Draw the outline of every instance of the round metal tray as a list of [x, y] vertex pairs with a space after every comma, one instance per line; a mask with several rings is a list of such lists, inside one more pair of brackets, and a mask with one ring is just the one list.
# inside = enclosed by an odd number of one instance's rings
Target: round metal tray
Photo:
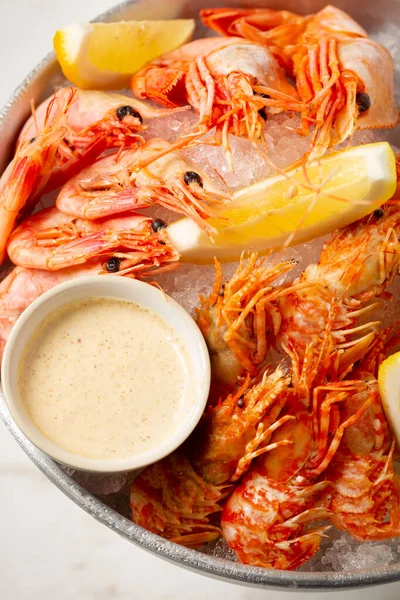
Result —
[[[141, 528], [105, 504], [82, 487], [62, 468], [32, 445], [19, 430], [10, 415], [0, 392], [0, 415], [8, 429], [28, 456], [46, 476], [74, 502], [96, 519], [136, 545], [173, 563], [209, 576], [260, 588], [312, 589], [316, 590], [361, 587], [400, 580], [400, 564], [364, 571], [328, 572], [293, 572], [270, 570], [243, 565], [179, 546]], [[53, 92], [55, 86], [63, 80], [54, 54], [50, 53], [26, 78], [16, 90], [0, 114], [0, 133], [2, 144], [0, 155], [0, 171], [4, 169], [10, 159], [17, 134], [30, 112], [30, 102], [32, 98], [37, 104]], [[223, 0], [172, 0], [162, 3], [157, 0], [144, 0], [137, 2], [133, 0], [121, 4], [95, 19], [101, 21], [115, 21], [127, 19], [159, 19], [196, 17], [203, 6], [224, 6]], [[377, 31], [387, 24], [400, 37], [400, 15], [398, 0], [387, 0], [377, 3], [372, 0], [365, 0], [361, 3], [357, 0], [338, 0], [334, 4], [350, 13], [368, 30]], [[318, 0], [280, 0], [269, 2], [253, 0], [233, 1], [225, 2], [230, 7], [261, 6], [307, 13], [316, 12], [328, 3]], [[390, 132], [390, 140], [400, 145], [399, 130]], [[195, 37], [200, 37], [207, 32], [198, 20]]]

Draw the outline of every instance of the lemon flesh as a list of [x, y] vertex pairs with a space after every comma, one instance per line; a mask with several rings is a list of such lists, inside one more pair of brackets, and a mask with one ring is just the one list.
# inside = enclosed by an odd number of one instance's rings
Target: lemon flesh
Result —
[[398, 446], [400, 449], [400, 352], [397, 352], [385, 360], [380, 366], [378, 376], [379, 387], [383, 406], [388, 420], [390, 424]]
[[132, 21], [113, 23], [94, 23], [74, 24], [57, 31], [53, 39], [54, 49], [64, 75], [77, 86], [84, 89], [119, 89], [129, 86], [130, 76], [149, 61], [186, 43], [192, 36], [195, 25], [194, 19], [182, 19], [184, 20]]
[[293, 245], [305, 242], [333, 231], [367, 215], [380, 206], [394, 194], [396, 187], [396, 167], [394, 154], [388, 142], [383, 142], [353, 147], [330, 155], [312, 163], [306, 168], [307, 178], [302, 167], [266, 179], [234, 192], [232, 200], [216, 219], [209, 220], [217, 231], [212, 240], [190, 219], [183, 218], [169, 225], [168, 230], [172, 242], [180, 253], [183, 261], [201, 264], [212, 262], [215, 257], [224, 262], [238, 259], [244, 250], [261, 252], [282, 247], [286, 243]]

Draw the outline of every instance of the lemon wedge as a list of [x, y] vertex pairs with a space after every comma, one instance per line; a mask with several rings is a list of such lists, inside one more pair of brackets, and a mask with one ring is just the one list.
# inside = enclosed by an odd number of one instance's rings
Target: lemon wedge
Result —
[[195, 23], [192, 18], [182, 20], [131, 21], [112, 23], [95, 23], [73, 24], [57, 31], [53, 41], [55, 52], [65, 76], [73, 83], [82, 89], [120, 89], [128, 86], [131, 75], [149, 61], [186, 43], [193, 34]]
[[382, 402], [386, 415], [396, 439], [399, 449], [400, 447], [400, 352], [397, 352], [385, 360], [381, 365], [379, 369], [378, 378], [379, 386]]
[[183, 261], [202, 264], [211, 262], [215, 257], [224, 262], [238, 259], [244, 250], [261, 252], [278, 248], [289, 241], [289, 245], [303, 243], [348, 224], [372, 212], [392, 196], [396, 188], [396, 167], [394, 154], [389, 144], [384, 142], [353, 147], [327, 156], [307, 166], [307, 177], [301, 167], [289, 171], [284, 175], [273, 176], [235, 192], [232, 200], [215, 219], [209, 220], [217, 231], [212, 240], [190, 219], [184, 217], [168, 226], [170, 239], [180, 253]]

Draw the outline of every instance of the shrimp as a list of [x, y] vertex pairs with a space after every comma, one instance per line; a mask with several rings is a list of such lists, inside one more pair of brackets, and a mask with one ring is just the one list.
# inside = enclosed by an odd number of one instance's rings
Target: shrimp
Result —
[[276, 336], [280, 327], [280, 316], [271, 304], [274, 294], [273, 282], [292, 268], [297, 263], [291, 260], [271, 265], [266, 264], [264, 259], [257, 260], [257, 254], [253, 253], [247, 261], [242, 257], [236, 272], [229, 282], [222, 283], [222, 272], [220, 264], [216, 260], [216, 282], [209, 297], [200, 296], [200, 307], [196, 309], [197, 323], [205, 339], [210, 353], [213, 382], [218, 381], [234, 387], [239, 375], [246, 371], [255, 376], [265, 359], [269, 348], [268, 330], [272, 330]]
[[[331, 512], [330, 521], [339, 529], [345, 531], [358, 541], [377, 540], [400, 535], [400, 481], [394, 467], [395, 443], [390, 433], [379, 395], [377, 381], [370, 375], [375, 387], [373, 403], [357, 422], [347, 429], [338, 451], [324, 475], [331, 480], [333, 485], [329, 492], [329, 507]], [[359, 406], [360, 400], [357, 394], [349, 399], [343, 409], [345, 413]]]
[[[129, 135], [135, 136], [136, 132], [145, 130], [148, 124], [152, 119], [166, 116], [174, 113], [168, 110], [154, 108], [132, 97], [120, 94], [94, 90], [84, 90], [71, 87], [67, 87], [59, 90], [37, 107], [22, 129], [18, 139], [17, 145], [21, 144], [38, 134], [45, 125], [46, 120], [52, 119], [67, 100], [70, 94], [74, 94], [74, 101], [68, 110], [67, 119], [68, 130], [66, 134], [65, 142], [68, 146], [83, 147], [94, 138], [105, 136], [107, 147], [116, 147], [120, 145], [126, 145], [129, 141]], [[178, 110], [187, 110], [187, 106]]]
[[[223, 535], [240, 562], [268, 568], [294, 569], [310, 558], [318, 550], [321, 538], [327, 527], [321, 526], [305, 533], [304, 525], [326, 517], [330, 514], [323, 506], [319, 507], [314, 506], [314, 500], [317, 494], [326, 488], [328, 482], [309, 483], [300, 475], [302, 467], [310, 455], [313, 445], [311, 419], [304, 410], [292, 405], [291, 413], [296, 414], [296, 419], [286, 423], [272, 437], [269, 444], [277, 444], [276, 448], [256, 459], [248, 473], [235, 489], [225, 505], [221, 519]], [[288, 402], [296, 401], [293, 396]]]
[[133, 93], [140, 98], [149, 98], [169, 107], [175, 107], [187, 102], [194, 108], [199, 115], [198, 130], [205, 133], [215, 126], [231, 163], [228, 133], [248, 138], [254, 142], [261, 139], [267, 112], [280, 112], [288, 110], [304, 111], [305, 107], [299, 100], [295, 89], [286, 79], [283, 72], [268, 49], [256, 43], [245, 41], [239, 38], [208, 38], [194, 41], [185, 45], [150, 62], [132, 77], [131, 85]]
[[[336, 232], [324, 246], [317, 264], [309, 265], [287, 293], [278, 298], [276, 307], [281, 317], [281, 326], [276, 339], [285, 352], [290, 354], [297, 363], [302, 363], [306, 348], [312, 345], [315, 359], [314, 375], [323, 380], [329, 372], [331, 379], [342, 378], [351, 371], [353, 364], [368, 352], [376, 337], [379, 321], [362, 321], [379, 306], [379, 301], [385, 298], [386, 288], [398, 274], [400, 263], [400, 246], [397, 238], [400, 225], [400, 210], [397, 203], [393, 201], [371, 215]], [[324, 367], [322, 357], [328, 361]]]
[[223, 487], [208, 484], [196, 474], [187, 458], [179, 452], [175, 452], [166, 458], [145, 468], [136, 478], [131, 486], [130, 499], [130, 504], [132, 511], [132, 520], [139, 525], [172, 541], [190, 547], [195, 547], [218, 538], [221, 532], [220, 527], [211, 522], [212, 517], [216, 517], [221, 510], [221, 502], [226, 494]]
[[249, 375], [244, 381], [243, 385], [234, 393], [229, 395], [215, 406], [209, 407], [191, 439], [193, 450], [193, 465], [197, 473], [209, 483], [218, 484], [237, 481], [249, 467], [253, 459], [260, 453], [268, 451], [270, 447], [265, 445], [259, 450], [260, 446], [271, 436], [273, 431], [293, 417], [287, 416], [282, 419], [278, 418], [285, 403], [285, 391], [291, 386], [291, 374], [281, 365], [271, 373], [265, 371], [260, 382], [247, 389], [249, 385]]
[[172, 111], [154, 109], [135, 99], [126, 96], [104, 92], [78, 90], [70, 86], [60, 90], [41, 104], [24, 126], [18, 141], [15, 156], [0, 179], [0, 264], [4, 261], [6, 244], [20, 213], [26, 214], [30, 212], [42, 195], [62, 185], [83, 168], [89, 165], [107, 149], [112, 148], [138, 145], [144, 139], [138, 134], [146, 128], [146, 121], [168, 114]]
[[49, 117], [53, 104], [49, 105], [42, 129], [35, 139], [20, 144], [13, 159], [4, 172], [0, 180], [0, 264], [5, 260], [8, 239], [14, 228], [18, 215], [38, 189], [44, 189], [51, 175], [52, 170], [58, 151], [59, 146], [62, 141], [67, 130], [66, 121], [66, 114], [75, 97], [70, 93], [64, 105], [53, 116], [51, 123]]
[[364, 29], [346, 13], [336, 7], [329, 5], [314, 15], [299, 15], [285, 10], [279, 11], [266, 8], [258, 9], [231, 9], [227, 8], [213, 9], [203, 9], [200, 14], [204, 24], [222, 35], [229, 36], [237, 36], [257, 42], [269, 47], [279, 60], [286, 64], [299, 40], [303, 36], [308, 39], [318, 37], [321, 33], [333, 35], [344, 35], [350, 37], [368, 37]]
[[95, 222], [68, 216], [53, 207], [41, 211], [22, 222], [12, 235], [8, 247], [9, 258], [17, 265], [29, 268], [48, 270], [52, 271], [86, 263], [96, 257], [113, 257], [119, 261], [122, 271], [133, 273], [173, 268], [179, 256], [170, 244], [165, 231], [154, 232], [152, 228], [152, 219], [146, 216], [132, 213], [118, 217]]
[[[216, 215], [215, 208], [225, 202], [229, 195], [215, 188], [207, 176], [196, 168], [181, 152], [171, 151], [172, 145], [161, 139], [153, 139], [137, 149], [127, 149], [116, 155], [109, 155], [102, 158], [73, 178], [62, 188], [55, 204], [63, 213], [91, 220], [109, 216], [131, 210], [150, 206], [156, 203], [168, 209], [192, 217], [206, 232], [212, 230], [204, 219]], [[142, 163], [152, 162], [151, 166], [141, 168]], [[165, 154], [153, 161], [152, 158], [161, 154]]]
[[[17, 144], [17, 148], [38, 135], [43, 128], [46, 122], [51, 122], [66, 103], [69, 96], [74, 97], [66, 112], [66, 132], [59, 146], [55, 162], [52, 166], [51, 176], [43, 193], [61, 186], [84, 167], [89, 165], [107, 149], [134, 146], [143, 141], [140, 135], [147, 127], [150, 120], [168, 115], [173, 111], [153, 108], [138, 100], [128, 96], [101, 91], [81, 90], [71, 87], [60, 89], [38, 107], [22, 129]], [[176, 110], [186, 110], [187, 106]]]
[[319, 157], [329, 148], [347, 139], [357, 129], [394, 128], [399, 123], [399, 111], [394, 98], [394, 63], [389, 51], [375, 41], [365, 38], [336, 39], [322, 36], [317, 43], [307, 44], [295, 55], [294, 66], [297, 88], [302, 100], [314, 106], [311, 116], [303, 115], [303, 133], [308, 134], [311, 123], [315, 123], [310, 160]]
[[291, 59], [288, 49], [294, 45], [299, 37], [304, 31], [311, 16], [305, 17], [285, 10], [279, 11], [268, 9], [250, 9], [216, 8], [214, 9], [204, 9], [200, 10], [200, 16], [204, 24], [220, 34], [226, 36], [241, 37], [268, 47], [271, 52], [278, 62], [285, 70], [290, 72], [291, 66]]
[[51, 271], [21, 267], [15, 267], [0, 284], [0, 358], [3, 352], [6, 342], [13, 326], [22, 312], [37, 298], [48, 290], [61, 283], [70, 279], [86, 275], [104, 273], [105, 269], [101, 261], [97, 260], [86, 263], [87, 264], [56, 271]]
[[399, 113], [393, 95], [394, 65], [389, 52], [382, 46], [368, 38], [367, 34], [349, 15], [333, 6], [327, 6], [316, 14], [304, 17], [283, 11], [272, 11], [268, 9], [240, 10], [224, 9], [202, 11], [202, 17], [205, 24], [225, 35], [239, 35], [249, 40], [264, 44], [284, 66], [290, 77], [294, 77], [300, 98], [311, 112], [303, 114], [303, 127], [300, 133], [309, 134], [310, 126], [315, 123], [310, 159], [321, 156], [328, 148], [341, 142], [352, 134], [356, 128], [392, 128], [399, 122]]
[[[346, 430], [338, 450], [324, 475], [333, 483], [328, 494], [331, 522], [339, 529], [345, 531], [358, 541], [378, 540], [400, 535], [400, 479], [395, 469], [394, 462], [396, 457], [395, 442], [386, 418], [378, 389], [377, 376], [380, 364], [386, 357], [388, 353], [399, 341], [399, 322], [380, 333], [369, 351], [353, 370], [351, 376], [356, 376], [368, 382], [373, 392], [371, 404], [358, 420]], [[346, 400], [341, 408], [343, 418], [360, 406], [362, 399], [357, 393]]]
[[[271, 450], [264, 453], [260, 447], [260, 456], [253, 462], [248, 472], [228, 500], [222, 513], [221, 522], [223, 534], [228, 544], [235, 552], [240, 562], [267, 568], [295, 569], [311, 558], [319, 548], [322, 537], [328, 526], [308, 527], [313, 521], [330, 517], [329, 502], [330, 479], [323, 474], [323, 479], [317, 479], [334, 458], [346, 431], [361, 418], [371, 403], [371, 390], [366, 382], [358, 380], [334, 383], [309, 390], [298, 386], [293, 373], [293, 389], [287, 391], [287, 397], [281, 419], [288, 415], [293, 417], [274, 432], [268, 443]], [[357, 393], [363, 402], [332, 431], [329, 427], [335, 415], [333, 409]]]

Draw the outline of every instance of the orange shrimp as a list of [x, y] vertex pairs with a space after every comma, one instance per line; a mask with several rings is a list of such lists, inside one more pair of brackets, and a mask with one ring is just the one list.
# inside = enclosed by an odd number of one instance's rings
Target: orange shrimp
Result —
[[294, 77], [300, 98], [311, 112], [303, 114], [303, 134], [309, 134], [310, 125], [315, 124], [310, 159], [321, 156], [326, 150], [350, 136], [356, 128], [384, 128], [393, 127], [399, 122], [399, 112], [393, 96], [394, 69], [393, 61], [389, 53], [384, 47], [369, 39], [366, 32], [346, 13], [332, 6], [327, 6], [316, 14], [305, 17], [284, 11], [273, 11], [269, 9], [250, 9], [246, 10], [220, 9], [202, 11], [202, 17], [205, 24], [225, 35], [236, 35], [266, 45], [285, 68], [290, 77]]
[[[109, 155], [100, 159], [74, 177], [62, 188], [55, 205], [66, 214], [91, 220], [102, 218], [131, 210], [150, 206], [156, 203], [177, 213], [184, 214], [193, 219], [206, 231], [210, 232], [211, 228], [204, 219], [216, 215], [216, 208], [229, 198], [229, 194], [215, 188], [207, 176], [193, 164], [180, 152], [172, 150], [173, 146], [162, 139], [153, 139], [138, 148], [125, 150], [115, 155]], [[143, 163], [152, 162], [150, 166], [140, 168]]]
[[330, 379], [342, 378], [352, 370], [352, 365], [366, 354], [374, 341], [380, 321], [362, 322], [363, 318], [376, 309], [378, 301], [385, 298], [385, 289], [394, 279], [398, 272], [400, 264], [400, 247], [397, 236], [400, 224], [400, 208], [395, 202], [385, 206], [369, 216], [336, 232], [324, 246], [318, 263], [308, 266], [289, 292], [277, 299], [277, 307], [281, 317], [281, 326], [276, 338], [283, 349], [297, 362], [302, 363], [306, 347], [313, 346], [315, 359], [314, 375], [322, 382], [329, 372]]
[[24, 221], [12, 234], [8, 247], [8, 252], [11, 259], [17, 265], [34, 269], [57, 270], [85, 263], [96, 257], [115, 257], [122, 271], [134, 273], [141, 271], [148, 272], [162, 268], [173, 267], [179, 256], [168, 241], [165, 231], [154, 232], [151, 227], [152, 218], [132, 213], [111, 219], [94, 222], [83, 219], [77, 219], [61, 212], [54, 207], [39, 212]]
[[253, 459], [260, 454], [268, 451], [272, 448], [264, 443], [271, 437], [273, 432], [293, 417], [288, 415], [279, 418], [286, 401], [286, 393], [291, 384], [291, 373], [282, 364], [271, 373], [265, 372], [260, 382], [247, 389], [249, 385], [249, 375], [243, 384], [234, 394], [230, 394], [215, 406], [209, 407], [191, 439], [193, 467], [208, 483], [217, 484], [237, 481], [248, 469]]
[[306, 481], [301, 475], [301, 470], [311, 453], [313, 446], [311, 418], [293, 395], [287, 401], [291, 408], [289, 412], [296, 415], [296, 419], [288, 422], [271, 437], [270, 444], [277, 444], [276, 448], [256, 459], [248, 473], [235, 489], [225, 505], [221, 519], [221, 523], [223, 534], [230, 548], [234, 550], [239, 562], [269, 568], [294, 569], [310, 558], [317, 550], [327, 526], [320, 526], [306, 533], [304, 527], [315, 520], [327, 517], [329, 513], [323, 506], [315, 507], [314, 502], [317, 493], [325, 489], [328, 483], [324, 481], [316, 483]]
[[205, 133], [215, 126], [219, 138], [223, 144], [230, 162], [231, 158], [228, 137], [228, 133], [245, 137], [255, 142], [261, 139], [267, 112], [280, 112], [288, 110], [305, 111], [305, 106], [298, 99], [295, 89], [286, 79], [282, 70], [268, 49], [259, 44], [246, 41], [240, 38], [208, 38], [199, 39], [185, 45], [150, 62], [133, 76], [131, 84], [132, 90], [137, 97], [155, 100], [169, 107], [175, 107], [187, 102], [194, 108], [199, 115], [198, 131]]
[[[365, 382], [358, 380], [335, 383], [310, 390], [301, 387], [293, 377], [293, 391], [288, 390], [286, 402], [281, 415], [288, 415], [292, 417], [272, 435], [268, 443], [271, 450], [261, 454], [252, 464], [249, 471], [227, 501], [222, 514], [221, 522], [223, 534], [228, 544], [235, 552], [240, 562], [267, 568], [295, 569], [311, 558], [318, 549], [327, 526], [317, 526], [310, 529], [308, 525], [317, 520], [330, 517], [329, 500], [330, 480], [325, 475], [318, 481], [318, 477], [333, 460], [345, 432], [353, 423], [357, 422], [371, 404], [371, 390]], [[354, 395], [358, 392], [363, 401], [348, 417], [337, 426], [330, 439], [329, 425], [334, 414], [332, 409]], [[315, 473], [310, 469], [315, 466]]]
[[[390, 433], [379, 395], [377, 382], [373, 377], [369, 376], [375, 387], [372, 405], [364, 413], [359, 420], [346, 430], [343, 440], [329, 467], [323, 475], [333, 483], [328, 495], [331, 522], [339, 529], [343, 530], [359, 541], [386, 539], [400, 535], [400, 480], [394, 468], [395, 444]], [[362, 400], [357, 393], [349, 398], [342, 409], [345, 418], [350, 411], [358, 408]]]
[[357, 129], [384, 128], [394, 128], [399, 121], [399, 111], [394, 99], [394, 66], [392, 57], [386, 48], [368, 38], [349, 38], [343, 39], [320, 35], [318, 42], [305, 44], [294, 57], [294, 69], [296, 76], [297, 89], [303, 101], [313, 105], [312, 114], [303, 116], [303, 133], [307, 134], [311, 124], [315, 124], [310, 159], [321, 156], [329, 148], [344, 141]]
[[172, 541], [190, 547], [195, 547], [218, 538], [221, 532], [220, 527], [211, 522], [221, 510], [221, 504], [226, 494], [226, 488], [209, 484], [196, 474], [186, 457], [177, 451], [166, 458], [145, 468], [136, 478], [131, 486], [130, 499], [130, 504], [132, 512], [132, 520], [139, 525]]
[[216, 260], [216, 281], [212, 291], [208, 297], [200, 296], [200, 307], [196, 309], [197, 323], [203, 334], [210, 353], [213, 379], [232, 386], [236, 383], [237, 377], [245, 371], [255, 375], [265, 360], [269, 347], [268, 329], [276, 336], [280, 327], [280, 316], [271, 303], [274, 296], [274, 281], [289, 271], [297, 262], [290, 260], [268, 265], [264, 259], [257, 260], [257, 254], [253, 253], [247, 261], [242, 257], [236, 272], [229, 282], [222, 283], [222, 273], [220, 265]]

